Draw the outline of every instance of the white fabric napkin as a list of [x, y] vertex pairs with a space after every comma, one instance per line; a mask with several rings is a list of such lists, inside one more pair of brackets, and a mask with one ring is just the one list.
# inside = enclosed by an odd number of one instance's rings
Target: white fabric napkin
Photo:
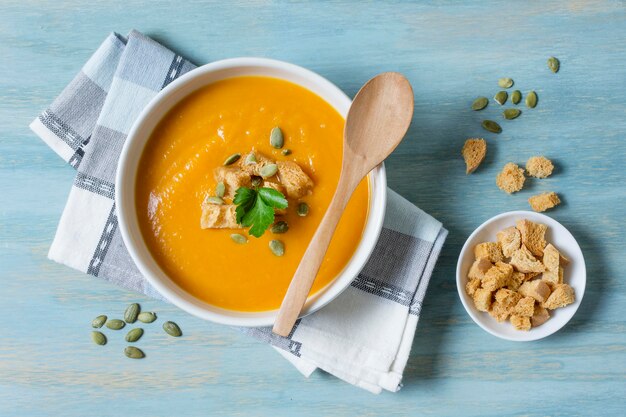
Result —
[[[132, 290], [161, 298], [140, 274], [126, 250], [118, 229], [114, 195], [117, 162], [125, 139], [135, 119], [146, 104], [166, 85], [195, 66], [180, 56], [138, 32], [132, 31], [126, 38], [112, 33], [96, 51], [72, 81], [44, 112], [29, 126], [54, 151], [78, 171], [49, 253], [50, 259]], [[397, 391], [401, 386], [402, 374], [409, 356], [423, 300], [431, 274], [447, 233], [440, 223], [389, 189], [388, 207], [381, 236], [368, 263], [345, 292], [323, 309], [298, 321], [289, 338], [275, 336], [269, 328], [241, 329], [246, 333], [272, 345], [306, 376], [320, 368], [350, 383], [376, 393], [382, 390]]]

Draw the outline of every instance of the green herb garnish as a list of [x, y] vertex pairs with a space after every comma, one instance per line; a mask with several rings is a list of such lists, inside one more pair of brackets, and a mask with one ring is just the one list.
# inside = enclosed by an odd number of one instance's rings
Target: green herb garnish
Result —
[[250, 227], [249, 234], [256, 237], [261, 237], [274, 221], [275, 216], [274, 209], [282, 209], [287, 208], [288, 203], [284, 195], [278, 191], [271, 188], [264, 187], [256, 189], [244, 187], [240, 187], [236, 192], [233, 202], [236, 206], [236, 219], [237, 223], [245, 227]]

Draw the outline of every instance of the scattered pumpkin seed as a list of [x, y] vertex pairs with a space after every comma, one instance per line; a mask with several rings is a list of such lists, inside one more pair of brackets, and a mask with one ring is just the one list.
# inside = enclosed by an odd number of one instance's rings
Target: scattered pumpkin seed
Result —
[[560, 62], [557, 58], [553, 57], [550, 57], [547, 62], [549, 68], [553, 73], [557, 73], [559, 71], [560, 67]]
[[145, 356], [144, 352], [140, 349], [136, 347], [132, 346], [127, 346], [124, 350], [125, 355], [129, 358], [136, 359], [140, 359], [145, 357]]
[[282, 234], [287, 232], [289, 228], [288, 223], [284, 221], [280, 221], [271, 226], [271, 233], [278, 234]]
[[527, 94], [525, 99], [525, 103], [528, 108], [535, 108], [537, 104], [537, 96], [535, 92], [533, 91], [532, 91]]
[[293, 152], [289, 149], [284, 149], [281, 151], [282, 155], [287, 156], [291, 154]]
[[259, 172], [262, 178], [268, 178], [273, 176], [277, 173], [278, 169], [277, 164], [267, 164], [261, 168]]
[[241, 155], [238, 153], [236, 153], [231, 155], [227, 158], [225, 160], [223, 163], [224, 166], [227, 166], [232, 164], [236, 162], [240, 159]]
[[222, 205], [224, 204], [224, 200], [220, 197], [216, 196], [207, 196], [204, 201], [211, 204]]
[[309, 207], [307, 203], [303, 202], [302, 202], [298, 204], [297, 211], [298, 216], [303, 217], [308, 215], [309, 211]]
[[502, 105], [506, 102], [508, 97], [508, 93], [505, 91], [500, 91], [494, 96], [494, 100], [499, 103], [498, 104]]
[[285, 248], [283, 242], [279, 240], [271, 240], [269, 243], [269, 247], [271, 251], [274, 255], [279, 257], [284, 255]]
[[170, 321], [166, 321], [168, 322], [163, 323], [163, 328], [165, 332], [171, 336], [175, 337], [179, 337], [182, 336], [182, 332], [178, 325], [175, 323]]
[[245, 159], [244, 162], [245, 165], [251, 165], [257, 163], [257, 160], [255, 154], [251, 152], [251, 153], [248, 154]]
[[504, 88], [510, 88], [514, 83], [512, 79], [510, 78], [500, 78], [498, 81], [498, 83], [499, 87]]
[[516, 90], [512, 92], [511, 97], [511, 102], [514, 104], [518, 104], [521, 100], [521, 96], [522, 98], [521, 92], [518, 90]]
[[270, 136], [270, 142], [271, 146], [277, 149], [281, 149], [284, 145], [284, 139], [282, 130], [278, 127], [274, 127], [271, 131]]
[[253, 176], [251, 180], [251, 184], [253, 187], [257, 187], [261, 185], [262, 183], [262, 178], [258, 176]]
[[138, 313], [139, 315], [140, 308], [139, 304], [135, 303], [129, 305], [125, 311], [124, 316], [124, 321], [127, 323], [134, 323], [137, 319]]
[[105, 315], [100, 315], [93, 319], [91, 324], [93, 328], [101, 328], [105, 323], [107, 319], [107, 316]]
[[104, 345], [107, 343], [107, 339], [105, 335], [102, 332], [98, 331], [92, 331], [91, 334], [91, 338], [93, 342], [99, 345]]
[[157, 318], [156, 314], [152, 312], [141, 312], [138, 316], [138, 320], [143, 323], [150, 323], [154, 322]]
[[484, 129], [493, 133], [501, 133], [502, 129], [499, 124], [494, 121], [490, 120], [484, 120], [481, 125]]
[[222, 182], [218, 182], [215, 189], [215, 193], [216, 197], [221, 198], [223, 198], [225, 194], [225, 184]]
[[503, 115], [505, 119], [510, 120], [517, 118], [521, 113], [522, 112], [518, 109], [512, 108], [508, 108], [510, 109], [506, 109], [503, 111]]
[[141, 338], [144, 332], [145, 331], [141, 328], [136, 328], [132, 329], [126, 334], [125, 339], [128, 342], [135, 342]]
[[472, 110], [477, 111], [484, 109], [488, 104], [488, 99], [485, 97], [483, 97], [482, 96], [475, 99], [471, 106]]
[[111, 319], [106, 322], [106, 327], [113, 330], [118, 330], [122, 329], [125, 325], [125, 321], [118, 319]]
[[245, 244], [249, 241], [248, 240], [245, 236], [241, 234], [235, 233], [236, 234], [231, 234], [230, 237], [235, 243], [240, 244]]

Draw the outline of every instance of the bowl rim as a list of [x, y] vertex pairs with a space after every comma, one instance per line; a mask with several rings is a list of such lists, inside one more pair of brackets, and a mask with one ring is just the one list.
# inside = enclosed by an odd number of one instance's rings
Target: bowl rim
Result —
[[[155, 95], [143, 109], [132, 125], [121, 152], [116, 175], [115, 200], [117, 208], [118, 224], [123, 241], [136, 266], [152, 287], [169, 301], [186, 312], [203, 319], [222, 324], [247, 327], [269, 326], [274, 323], [278, 310], [255, 312], [243, 312], [224, 309], [207, 303], [186, 292], [165, 274], [148, 249], [138, 228], [134, 193], [139, 159], [154, 127], [167, 111], [174, 107], [179, 101], [202, 86], [196, 87], [177, 98], [173, 97], [196, 79], [210, 76], [221, 71], [233, 71], [260, 68], [277, 74], [255, 74], [287, 80], [302, 87], [321, 97], [345, 118], [352, 100], [338, 87], [317, 73], [291, 63], [267, 58], [242, 57], [220, 60], [198, 67], [175, 80]], [[308, 298], [300, 317], [313, 313], [332, 301], [347, 288], [365, 265], [373, 251], [382, 229], [385, 213], [387, 197], [386, 175], [383, 163], [367, 174], [370, 181], [370, 199], [365, 227], [354, 253], [344, 268], [330, 283]], [[220, 77], [205, 84], [243, 75], [239, 73], [233, 75]], [[284, 74], [307, 81], [307, 85], [289, 78]], [[332, 96], [332, 103], [327, 96]]]
[[[587, 276], [585, 260], [580, 246], [575, 238], [569, 230], [554, 218], [542, 213], [524, 210], [515, 210], [498, 214], [486, 220], [475, 229], [466, 240], [459, 254], [456, 267], [456, 280], [457, 292], [463, 306], [468, 314], [477, 325], [487, 332], [501, 339], [517, 342], [528, 342], [542, 339], [555, 333], [567, 325], [568, 322], [573, 318], [580, 306], [585, 293]], [[555, 223], [561, 227], [569, 236], [575, 244], [577, 249], [580, 254], [580, 265], [583, 277], [582, 284], [576, 287], [576, 300], [568, 318], [562, 323], [551, 328], [543, 333], [521, 332], [519, 338], [508, 336], [508, 335], [497, 331], [487, 326], [482, 323], [482, 317], [473, 305], [469, 305], [465, 298], [465, 288], [463, 275], [461, 270], [464, 256], [469, 248], [470, 244], [483, 229], [490, 224], [505, 217], [514, 217], [516, 216], [530, 216], [537, 217], [548, 223]], [[494, 320], [490, 316], [489, 319]]]

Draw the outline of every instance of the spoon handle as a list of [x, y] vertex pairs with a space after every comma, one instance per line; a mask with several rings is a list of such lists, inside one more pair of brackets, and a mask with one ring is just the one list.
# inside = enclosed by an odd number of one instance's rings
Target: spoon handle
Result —
[[282, 303], [273, 328], [275, 334], [286, 337], [291, 331], [304, 305], [329, 246], [333, 235], [343, 212], [350, 198], [361, 178], [357, 178], [347, 170], [343, 169], [335, 194], [300, 263], [292, 279]]

